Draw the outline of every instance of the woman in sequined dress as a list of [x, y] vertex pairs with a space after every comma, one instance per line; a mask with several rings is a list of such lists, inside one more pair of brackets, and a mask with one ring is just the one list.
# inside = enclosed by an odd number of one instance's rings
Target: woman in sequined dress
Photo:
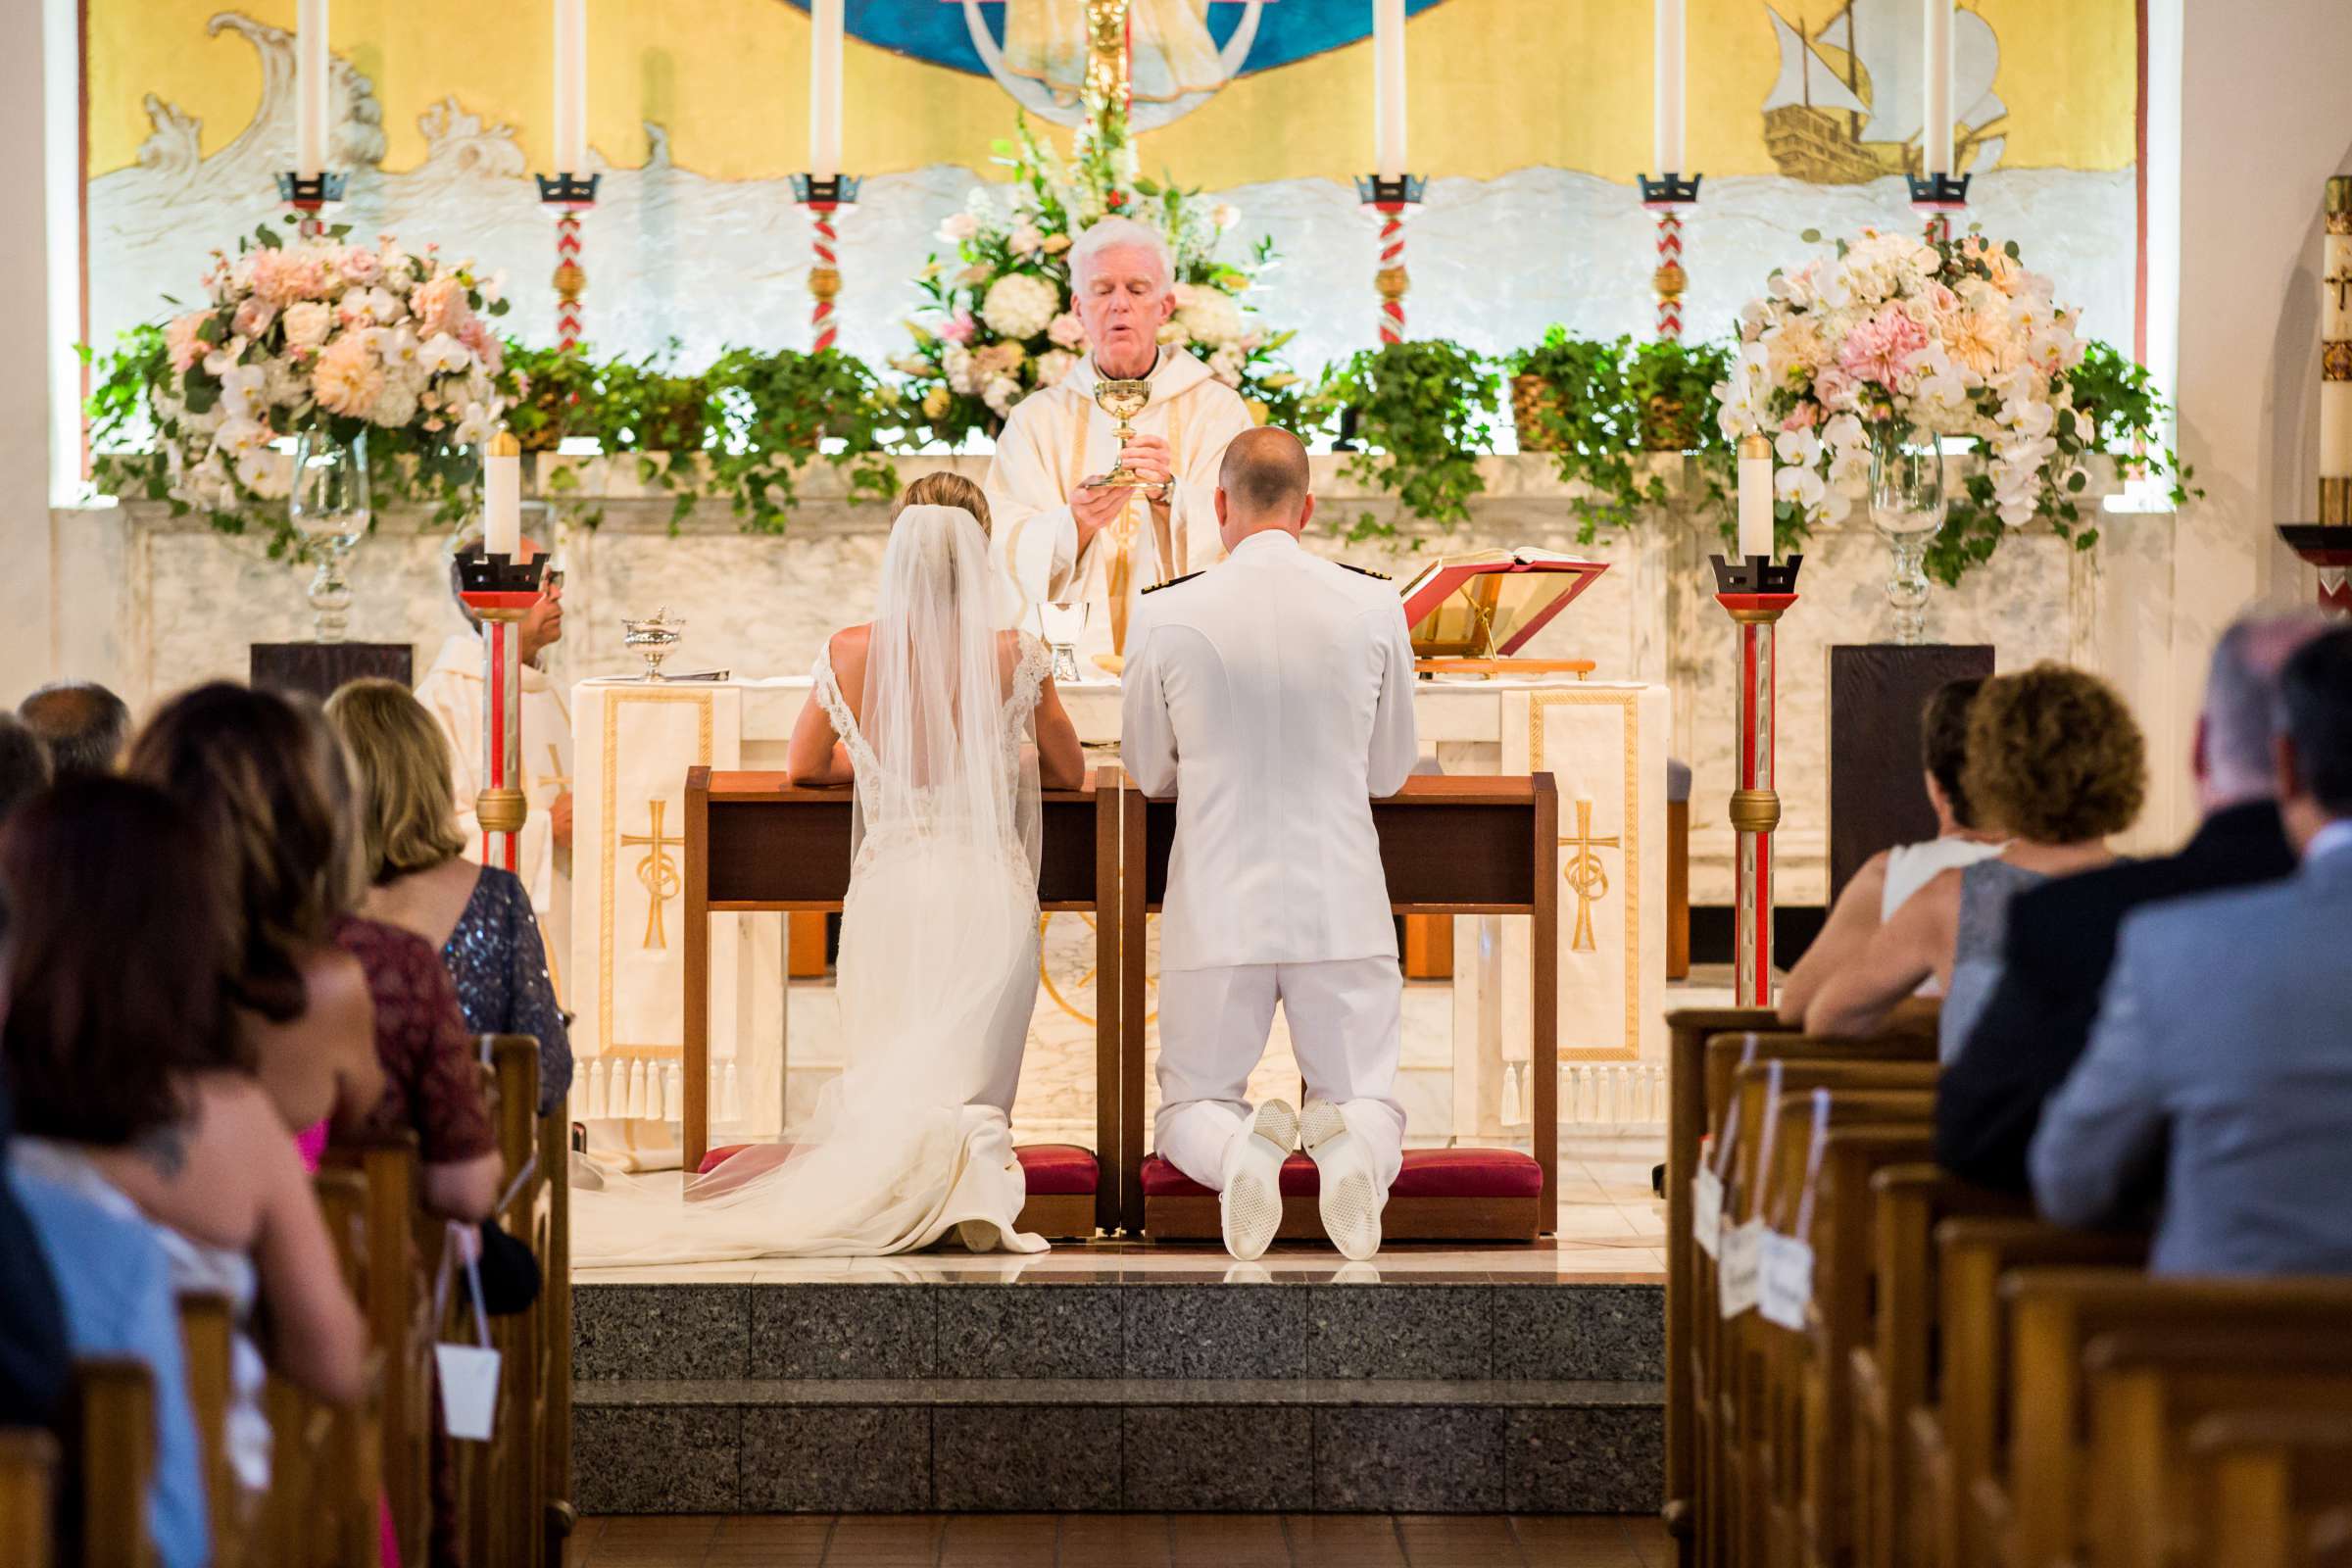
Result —
[[467, 1027], [477, 1034], [529, 1034], [540, 1043], [540, 1114], [564, 1102], [574, 1066], [564, 1013], [555, 997], [540, 930], [521, 882], [511, 873], [461, 859], [465, 842], [456, 827], [451, 765], [445, 736], [430, 714], [406, 688], [393, 681], [372, 679], [351, 682], [333, 694], [325, 711], [355, 757], [362, 793], [365, 858], [372, 885], [361, 905], [365, 915], [414, 932], [438, 948], [456, 985]]

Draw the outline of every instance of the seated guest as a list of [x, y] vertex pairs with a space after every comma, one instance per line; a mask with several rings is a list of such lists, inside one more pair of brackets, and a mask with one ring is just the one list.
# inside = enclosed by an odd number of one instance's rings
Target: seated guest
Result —
[[232, 921], [224, 987], [250, 1060], [290, 1129], [307, 1135], [329, 1117], [349, 1128], [368, 1116], [384, 1097], [367, 974], [331, 941], [333, 920], [356, 902], [359, 885], [353, 808], [339, 744], [308, 733], [292, 704], [273, 695], [219, 682], [178, 695], [159, 710], [131, 746], [125, 770], [172, 795], [195, 819], [209, 848]]
[[[1969, 708], [1984, 681], [1973, 677], [1946, 682], [1932, 695], [1922, 710], [1922, 748], [1925, 790], [1938, 824], [1936, 839], [1893, 847], [1871, 858], [1839, 895], [1822, 930], [1785, 981], [1779, 1013], [1784, 1023], [1798, 1024], [1825, 978], [1857, 957], [1870, 939], [1913, 894], [1941, 872], [1997, 856], [2005, 846], [1996, 837], [1977, 830], [1966, 793], [1963, 772]], [[1933, 978], [1922, 986], [1923, 994], [1935, 994]]]
[[164, 705], [133, 745], [129, 767], [134, 775], [164, 782], [201, 823], [217, 824], [209, 839], [238, 852], [229, 880], [249, 912], [241, 932], [245, 973], [264, 977], [239, 989], [259, 991], [307, 980], [289, 956], [316, 932], [358, 961], [370, 1021], [370, 1101], [355, 1110], [335, 1097], [335, 1126], [359, 1131], [412, 1129], [418, 1135], [426, 1205], [454, 1219], [479, 1220], [493, 1207], [500, 1170], [473, 1046], [446, 972], [429, 947], [408, 933], [351, 915], [361, 885], [362, 840], [348, 760], [338, 737], [313, 703], [218, 682], [183, 694]]
[[2163, 1193], [2150, 1264], [2156, 1274], [2352, 1274], [2352, 1027], [2342, 1004], [2352, 977], [2352, 629], [2340, 627], [2307, 643], [2286, 662], [2280, 681], [2283, 730], [2276, 749], [2280, 818], [2302, 865], [2290, 879], [2155, 906], [2129, 915], [2087, 1050], [2047, 1107], [2029, 1153], [2034, 1196], [2043, 1212], [2059, 1224], [2096, 1224], [2127, 1216], [2159, 1166]]
[[69, 1349], [62, 1305], [31, 1218], [6, 1175], [13, 1133], [13, 1106], [4, 1072], [0, 1072], [0, 1427], [49, 1428], [56, 1423], [65, 1387]]
[[54, 768], [46, 746], [25, 724], [0, 712], [0, 818], [4, 818], [17, 804], [48, 785]]
[[354, 758], [362, 796], [365, 861], [373, 884], [361, 904], [361, 913], [416, 933], [437, 947], [454, 979], [467, 1026], [473, 1033], [532, 1035], [540, 1046], [539, 1112], [543, 1114], [562, 1102], [572, 1077], [572, 1059], [564, 1017], [554, 997], [541, 933], [522, 885], [513, 873], [462, 859], [465, 838], [456, 826], [448, 744], [433, 717], [405, 687], [391, 680], [370, 679], [348, 683], [330, 698], [324, 710]]
[[[24, 1133], [51, 1141], [51, 1158], [84, 1163], [160, 1225], [178, 1291], [224, 1295], [238, 1317], [226, 1444], [229, 1464], [245, 1488], [258, 1493], [270, 1483], [270, 1429], [263, 1405], [266, 1365], [250, 1335], [258, 1304], [268, 1325], [268, 1364], [324, 1398], [351, 1401], [362, 1394], [366, 1324], [344, 1282], [307, 1171], [270, 1098], [241, 1062], [236, 1028], [218, 984], [227, 940], [206, 846], [172, 799], [146, 783], [94, 775], [27, 803], [0, 833], [0, 880], [13, 910], [11, 988], [0, 1052], [24, 1100]], [[174, 1118], [132, 1142], [112, 1140], [107, 1115], [86, 1102], [107, 1094], [108, 1062], [128, 1053], [167, 1063]], [[124, 937], [149, 939], [131, 964], [122, 962]]]
[[[187, 1110], [177, 1074], [186, 1061], [179, 1004], [217, 1008], [217, 960], [201, 942], [187, 944], [180, 916], [203, 921], [206, 884], [201, 876], [172, 885], [145, 865], [104, 852], [66, 887], [43, 887], [40, 904], [27, 910], [12, 898], [0, 1037], [18, 1130], [8, 1147], [7, 1182], [27, 1218], [62, 1302], [67, 1348], [73, 1356], [128, 1356], [151, 1373], [156, 1428], [146, 1525], [154, 1549], [168, 1568], [199, 1568], [211, 1558], [202, 1447], [191, 1405], [176, 1298], [164, 1231], [108, 1178], [88, 1151], [165, 1147]], [[13, 847], [39, 802], [17, 813], [6, 838]], [[70, 1370], [62, 1361], [52, 1369], [61, 1386]]]
[[2145, 792], [2144, 741], [2127, 707], [2109, 685], [2088, 673], [2046, 662], [2025, 672], [1989, 678], [1971, 706], [1963, 777], [1966, 797], [1983, 823], [2011, 836], [2001, 855], [1936, 875], [1869, 940], [1859, 957], [1826, 979], [1805, 1015], [1808, 1033], [1848, 1038], [1875, 1032], [1895, 1005], [1933, 976], [1945, 994], [1939, 1021], [1939, 1054], [1953, 1057], [1997, 978], [2006, 908], [2019, 892], [2047, 880], [2111, 863], [2105, 838], [2132, 824]]
[[2156, 902], [2285, 877], [2296, 864], [2279, 820], [2272, 741], [2279, 670], [2289, 656], [2327, 626], [2316, 614], [2242, 619], [2227, 631], [2215, 649], [2191, 763], [2205, 820], [2179, 855], [2065, 877], [2021, 895], [2010, 909], [1999, 979], [1965, 1043], [1936, 1088], [1936, 1153], [1943, 1166], [1983, 1186], [2028, 1192], [2027, 1150], [2045, 1103], [2082, 1056], [2114, 956], [2118, 928], [2132, 909]]
[[44, 686], [21, 703], [17, 716], [47, 745], [56, 775], [62, 778], [109, 774], [118, 769], [130, 731], [128, 707], [112, 690], [91, 681], [66, 681]]

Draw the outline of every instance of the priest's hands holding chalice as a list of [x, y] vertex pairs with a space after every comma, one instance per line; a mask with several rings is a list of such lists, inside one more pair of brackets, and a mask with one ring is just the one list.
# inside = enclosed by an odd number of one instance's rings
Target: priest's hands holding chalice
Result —
[[1088, 479], [1070, 500], [1080, 549], [1082, 553], [1097, 532], [1119, 517], [1130, 494], [1138, 488], [1155, 511], [1165, 512], [1172, 494], [1172, 453], [1164, 437], [1138, 432], [1120, 450], [1119, 465], [1142, 483], [1138, 486], [1105, 484], [1103, 475]]

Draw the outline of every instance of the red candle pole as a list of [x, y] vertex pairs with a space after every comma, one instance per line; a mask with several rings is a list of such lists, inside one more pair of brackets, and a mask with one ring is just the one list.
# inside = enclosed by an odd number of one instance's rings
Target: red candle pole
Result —
[[1776, 674], [1777, 621], [1796, 600], [1795, 583], [1802, 557], [1794, 555], [1776, 564], [1769, 557], [1751, 555], [1735, 565], [1719, 555], [1711, 558], [1718, 585], [1718, 599], [1739, 631], [1738, 784], [1730, 799], [1730, 819], [1737, 835], [1735, 968], [1735, 1005], [1769, 1007], [1772, 996], [1772, 837], [1780, 820], [1780, 802], [1775, 788]]
[[1655, 217], [1657, 229], [1653, 289], [1656, 295], [1656, 331], [1661, 340], [1680, 341], [1683, 329], [1682, 299], [1689, 279], [1684, 266], [1683, 212], [1695, 205], [1702, 176], [1670, 172], [1655, 179], [1645, 174], [1638, 175], [1643, 208]]
[[1966, 210], [1968, 189], [1972, 176], [1967, 174], [1955, 176], [1945, 172], [1931, 172], [1927, 175], [1906, 175], [1914, 212], [1922, 220], [1926, 239], [1933, 244], [1948, 243], [1951, 237], [1953, 216]]
[[1426, 177], [1407, 174], [1390, 178], [1375, 174], [1355, 178], [1360, 203], [1380, 217], [1380, 263], [1374, 278], [1380, 298], [1378, 339], [1384, 345], [1401, 342], [1405, 337], [1404, 297], [1409, 290], [1409, 274], [1404, 262], [1404, 223], [1410, 208], [1422, 202]]
[[833, 219], [838, 209], [858, 202], [861, 180], [858, 176], [839, 175], [824, 177], [804, 173], [790, 176], [795, 201], [810, 210], [814, 263], [808, 277], [811, 298], [812, 353], [826, 353], [836, 346], [838, 327], [835, 304], [842, 282], [838, 263], [838, 235]]
[[282, 200], [298, 215], [297, 233], [304, 240], [319, 238], [326, 226], [320, 215], [325, 205], [343, 201], [348, 177], [342, 172], [327, 172], [307, 176], [295, 172], [284, 172], [277, 174], [277, 187]]
[[[481, 863], [518, 872], [517, 837], [529, 815], [522, 771], [520, 622], [540, 601], [544, 556], [519, 559], [484, 550], [458, 557], [462, 600], [481, 622], [484, 668], [482, 782], [475, 795], [475, 814], [481, 830]], [[493, 440], [513, 443], [514, 437], [503, 432]]]
[[583, 248], [580, 216], [595, 206], [601, 175], [579, 175], [567, 172], [536, 177], [543, 205], [555, 211], [557, 266], [552, 280], [558, 296], [557, 336], [559, 351], [568, 351], [580, 345], [584, 336], [584, 308], [581, 302], [586, 277], [580, 263]]

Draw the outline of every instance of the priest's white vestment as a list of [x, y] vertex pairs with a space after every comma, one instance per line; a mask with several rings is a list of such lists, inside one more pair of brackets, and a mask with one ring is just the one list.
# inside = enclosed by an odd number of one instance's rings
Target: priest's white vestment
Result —
[[1405, 1113], [1396, 1098], [1401, 994], [1395, 930], [1370, 802], [1399, 790], [1417, 760], [1414, 655], [1394, 584], [1309, 555], [1289, 532], [1252, 533], [1216, 568], [1150, 596], [1136, 626], [1123, 681], [1121, 759], [1146, 793], [1178, 800], [1160, 941], [1157, 1152], [1201, 1185], [1221, 1189], [1227, 1145], [1250, 1120], [1247, 1082], [1266, 1045], [1276, 1002], [1281, 1002], [1309, 1099], [1332, 1102], [1367, 1152], [1383, 1193], [1399, 1169]]
[[[570, 712], [563, 691], [544, 671], [525, 664], [521, 671], [522, 783], [530, 810], [516, 844], [516, 874], [525, 886], [548, 948], [548, 957], [560, 1000], [572, 1004], [567, 979], [570, 902], [567, 853], [560, 856], [553, 842], [549, 809], [556, 799], [571, 790], [573, 744]], [[466, 858], [479, 861], [483, 845], [473, 804], [484, 765], [482, 643], [477, 631], [453, 632], [414, 693], [433, 714], [451, 743], [458, 826], [466, 839]]]
[[[1038, 390], [1016, 406], [999, 439], [985, 485], [992, 514], [992, 554], [1010, 584], [1008, 610], [1028, 631], [1039, 631], [1031, 607], [1041, 603], [1085, 601], [1092, 607], [1081, 654], [1110, 653], [1116, 649], [1110, 584], [1121, 522], [1106, 524], [1081, 551], [1070, 500], [1085, 479], [1107, 473], [1117, 463], [1116, 421], [1094, 403], [1095, 368], [1090, 354], [1053, 387]], [[1163, 527], [1141, 494], [1131, 494], [1125, 520], [1133, 526], [1124, 617], [1131, 625], [1141, 590], [1213, 564], [1222, 558], [1213, 501], [1225, 445], [1253, 423], [1243, 401], [1191, 353], [1162, 347], [1152, 375], [1152, 399], [1132, 423], [1137, 432], [1168, 441], [1175, 485]]]

